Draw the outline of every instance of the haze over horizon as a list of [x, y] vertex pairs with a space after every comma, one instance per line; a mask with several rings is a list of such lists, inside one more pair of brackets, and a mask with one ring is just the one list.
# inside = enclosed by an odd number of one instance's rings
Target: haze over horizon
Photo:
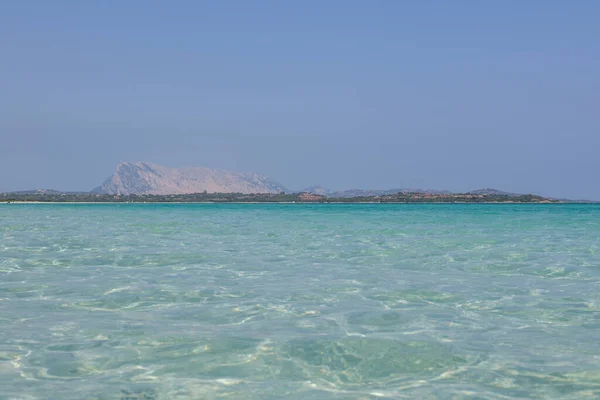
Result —
[[600, 1], [573, 2], [546, 1], [482, 3], [473, 1], [341, 2], [178, 2], [176, 7], [159, 2], [6, 2], [0, 6], [0, 192], [41, 188], [87, 192], [104, 181], [121, 161], [146, 161], [171, 167], [202, 166], [263, 174], [294, 190], [317, 184], [331, 189], [372, 189], [415, 188], [465, 191], [488, 187], [519, 193], [533, 193], [555, 197], [600, 200], [597, 172], [600, 168], [600, 115], [597, 111], [600, 100]]

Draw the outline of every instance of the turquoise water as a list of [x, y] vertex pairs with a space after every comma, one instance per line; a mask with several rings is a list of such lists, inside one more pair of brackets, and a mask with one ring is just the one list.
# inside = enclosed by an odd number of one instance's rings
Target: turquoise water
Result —
[[37, 399], [391, 399], [414, 398], [467, 399], [543, 398], [548, 399], [600, 398], [600, 206], [594, 205], [137, 205], [9, 205], [0, 205], [0, 398]]

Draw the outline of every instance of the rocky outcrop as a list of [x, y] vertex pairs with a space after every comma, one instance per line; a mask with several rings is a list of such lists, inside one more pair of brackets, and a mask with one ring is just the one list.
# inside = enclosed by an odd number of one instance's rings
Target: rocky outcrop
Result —
[[287, 190], [281, 185], [262, 175], [253, 173], [241, 173], [223, 170], [200, 167], [171, 168], [144, 162], [134, 163], [124, 162], [117, 166], [114, 174], [110, 177], [99, 187], [93, 190], [94, 193], [99, 193], [120, 195], [135, 194], [158, 194], [156, 195], [199, 193], [203, 192], [212, 193], [279, 193]]

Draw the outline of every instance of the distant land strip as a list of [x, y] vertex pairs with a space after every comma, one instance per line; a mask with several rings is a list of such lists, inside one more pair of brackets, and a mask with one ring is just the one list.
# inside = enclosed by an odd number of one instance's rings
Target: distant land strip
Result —
[[7, 203], [138, 203], [568, 203], [577, 201], [561, 200], [530, 194], [522, 194], [516, 195], [502, 194], [445, 193], [439, 194], [416, 192], [401, 192], [389, 195], [344, 197], [329, 197], [308, 192], [298, 193], [261, 193], [253, 194], [231, 193], [201, 193], [162, 195], [146, 194], [134, 194], [122, 195], [87, 193], [88, 192], [74, 193], [49, 191], [45, 192], [21, 193], [0, 193], [0, 202]]

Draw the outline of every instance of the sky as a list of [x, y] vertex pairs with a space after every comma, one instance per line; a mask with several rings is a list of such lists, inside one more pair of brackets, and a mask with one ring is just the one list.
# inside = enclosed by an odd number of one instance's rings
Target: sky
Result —
[[126, 1], [30, 1], [0, 2], [0, 191], [46, 188], [61, 190], [90, 190], [112, 174], [118, 162], [146, 161], [171, 167], [200, 166], [261, 173], [294, 190], [317, 184], [334, 189], [426, 188], [465, 191], [486, 187], [551, 196], [600, 200], [600, 1], [391, 1]]

